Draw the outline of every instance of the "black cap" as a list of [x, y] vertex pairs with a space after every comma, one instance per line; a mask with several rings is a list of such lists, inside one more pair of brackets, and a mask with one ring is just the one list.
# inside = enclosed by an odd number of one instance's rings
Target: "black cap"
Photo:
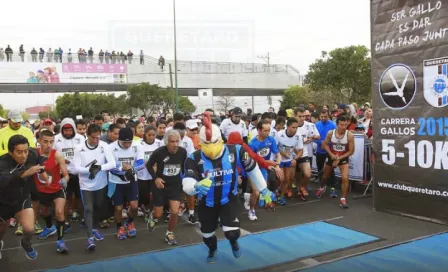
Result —
[[242, 109], [238, 107], [236, 107], [232, 110], [232, 114], [237, 115], [242, 115], [243, 113]]
[[133, 132], [131, 128], [127, 127], [120, 129], [119, 134], [119, 140], [122, 141], [133, 141]]

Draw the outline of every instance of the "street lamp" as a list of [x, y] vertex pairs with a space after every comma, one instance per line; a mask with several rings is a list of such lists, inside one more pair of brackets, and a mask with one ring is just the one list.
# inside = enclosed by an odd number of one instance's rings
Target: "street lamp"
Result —
[[179, 111], [179, 107], [178, 88], [178, 83], [177, 74], [178, 70], [177, 65], [177, 42], [176, 23], [176, 0], [173, 0], [173, 5], [174, 25], [174, 56], [175, 76], [175, 111], [177, 112]]

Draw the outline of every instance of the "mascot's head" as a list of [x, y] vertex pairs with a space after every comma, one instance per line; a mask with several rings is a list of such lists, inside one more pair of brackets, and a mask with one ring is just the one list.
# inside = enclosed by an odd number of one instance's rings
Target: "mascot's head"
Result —
[[214, 124], [212, 124], [211, 119], [210, 112], [205, 112], [203, 115], [203, 126], [201, 129], [199, 134], [201, 150], [204, 155], [210, 159], [215, 159], [222, 155], [223, 150], [224, 146], [224, 143], [221, 136], [221, 132], [218, 126]]

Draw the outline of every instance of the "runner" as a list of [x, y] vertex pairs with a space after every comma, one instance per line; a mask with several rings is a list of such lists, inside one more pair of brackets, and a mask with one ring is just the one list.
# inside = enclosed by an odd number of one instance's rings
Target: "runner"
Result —
[[[69, 180], [69, 175], [65, 161], [64, 155], [53, 148], [55, 137], [52, 132], [46, 129], [41, 129], [39, 136], [39, 140], [40, 148], [38, 148], [38, 153], [46, 159], [44, 163], [45, 170], [48, 176], [48, 180], [42, 180], [38, 174], [34, 175], [34, 179], [36, 183], [39, 198], [41, 217], [45, 220], [46, 226], [43, 230], [43, 232], [39, 234], [38, 239], [45, 239], [57, 233], [57, 239], [56, 248], [58, 253], [66, 253], [68, 249], [65, 244], [63, 239], [64, 235], [66, 195], [65, 189]], [[56, 227], [53, 225], [52, 220], [51, 208], [53, 205], [57, 222]], [[74, 127], [70, 128], [74, 133]]]
[[79, 119], [75, 121], [76, 125], [76, 130], [77, 134], [81, 135], [85, 140], [86, 138], [86, 133], [87, 127], [86, 123], [83, 119]]
[[210, 113], [205, 112], [203, 122], [204, 126], [200, 129], [201, 150], [196, 151], [187, 159], [185, 168], [186, 174], [183, 180], [183, 190], [189, 195], [194, 195], [198, 194], [200, 201], [198, 208], [198, 214], [204, 243], [209, 249], [207, 260], [210, 264], [214, 262], [217, 248], [217, 238], [215, 234], [218, 224], [220, 218], [225, 236], [229, 241], [235, 258], [239, 258], [242, 254], [237, 240], [241, 234], [240, 230], [238, 198], [238, 167], [243, 168], [261, 193], [260, 202], [261, 206], [268, 204], [276, 197], [266, 187], [266, 183], [257, 164], [243, 148], [239, 145], [225, 145], [219, 127], [211, 123]]
[[[69, 215], [69, 210], [74, 209], [72, 210], [71, 219], [73, 221], [77, 221], [81, 219], [82, 209], [80, 191], [79, 182], [79, 178], [76, 172], [73, 162], [75, 147], [85, 141], [84, 137], [76, 132], [75, 122], [70, 118], [64, 118], [61, 123], [62, 130], [60, 134], [56, 135], [54, 139], [55, 141], [54, 149], [61, 153], [64, 157], [66, 163], [70, 178], [69, 177], [70, 182], [68, 184], [66, 194], [67, 192], [66, 211], [66, 217], [70, 216]], [[65, 228], [69, 228], [68, 224]], [[74, 201], [73, 206], [72, 204], [72, 200]]]
[[349, 207], [347, 203], [346, 198], [349, 188], [349, 157], [353, 155], [355, 147], [354, 134], [347, 130], [348, 120], [346, 116], [341, 115], [337, 117], [335, 130], [329, 131], [322, 145], [323, 149], [328, 152], [328, 160], [324, 168], [323, 176], [320, 182], [321, 187], [317, 190], [316, 195], [319, 199], [326, 190], [326, 182], [334, 168], [339, 167], [342, 183], [340, 205], [343, 209]]
[[84, 211], [84, 215], [87, 231], [87, 250], [92, 250], [96, 248], [95, 240], [99, 241], [104, 239], [97, 229], [92, 228], [99, 223], [105, 207], [105, 199], [107, 187], [107, 172], [115, 167], [115, 162], [114, 157], [107, 144], [100, 141], [101, 131], [101, 126], [92, 123], [87, 130], [87, 140], [79, 145], [75, 148], [74, 161], [75, 168], [79, 175], [79, 180]]
[[[139, 199], [139, 206], [145, 214], [145, 222], [149, 225], [151, 217], [152, 214], [150, 205], [151, 185], [154, 181], [154, 178], [151, 176], [146, 168], [145, 168], [137, 172], [138, 181]], [[150, 126], [145, 129], [145, 131], [143, 138], [139, 143], [139, 147], [142, 151], [144, 155], [144, 160], [146, 164], [154, 151], [155, 150], [163, 145], [163, 141], [156, 139], [157, 128]]]
[[[117, 238], [121, 240], [127, 239], [126, 238], [125, 228], [127, 228], [129, 237], [136, 237], [136, 231], [133, 220], [137, 217], [138, 207], [138, 183], [136, 182], [135, 175], [136, 171], [139, 171], [144, 168], [144, 155], [138, 147], [137, 143], [133, 144], [134, 133], [130, 127], [120, 129], [118, 141], [116, 141], [109, 146], [113, 154], [116, 163], [116, 167], [109, 171], [109, 189], [108, 195], [112, 200], [113, 204], [115, 207], [115, 218], [117, 226]], [[122, 223], [123, 219], [122, 217], [123, 205], [129, 202], [129, 208], [127, 214], [127, 220], [125, 224]]]
[[15, 135], [10, 137], [7, 146], [8, 154], [0, 157], [0, 259], [1, 257], [1, 250], [4, 244], [2, 240], [8, 227], [8, 223], [11, 218], [16, 217], [23, 229], [23, 236], [21, 240], [21, 245], [25, 252], [27, 258], [32, 260], [36, 259], [38, 255], [31, 243], [34, 229], [35, 217], [30, 198], [29, 185], [29, 180], [35, 173], [42, 173], [42, 179], [48, 181], [48, 177], [45, 172], [43, 166], [39, 165], [41, 159], [35, 149], [30, 149], [28, 139], [21, 135]]
[[312, 157], [312, 146], [313, 140], [319, 140], [320, 136], [314, 124], [305, 121], [306, 117], [306, 110], [300, 106], [295, 112], [295, 116], [298, 122], [297, 134], [299, 134], [303, 141], [303, 151], [302, 155], [297, 162], [296, 171], [297, 169], [297, 185], [299, 186], [298, 191], [298, 196], [302, 199], [300, 200], [306, 201], [309, 194], [307, 190], [307, 187], [311, 178], [311, 168], [310, 157]]
[[243, 139], [243, 140], [246, 144], [248, 141], [248, 130], [244, 121], [241, 119], [242, 115], [242, 109], [238, 107], [235, 107], [231, 112], [231, 117], [223, 120], [220, 125], [220, 129], [224, 137], [223, 140], [227, 141], [229, 134], [234, 131], [238, 131], [241, 135]]
[[278, 145], [279, 150], [282, 157], [282, 160], [280, 164], [280, 168], [282, 168], [284, 172], [284, 181], [281, 185], [280, 194], [279, 204], [283, 206], [287, 204], [287, 203], [284, 197], [291, 185], [294, 178], [295, 171], [298, 159], [302, 157], [303, 151], [303, 144], [302, 137], [297, 133], [298, 123], [297, 119], [293, 118], [288, 118], [287, 125], [286, 129], [278, 133], [277, 137]]
[[[177, 244], [173, 231], [177, 223], [178, 213], [180, 206], [182, 186], [182, 178], [185, 161], [187, 157], [187, 153], [185, 149], [179, 146], [181, 140], [179, 132], [176, 130], [170, 130], [165, 133], [164, 142], [165, 146], [160, 147], [154, 151], [146, 165], [146, 167], [149, 173], [155, 180], [151, 188], [153, 199], [153, 203], [154, 207], [153, 212], [153, 220], [150, 221], [149, 228], [150, 232], [154, 231], [155, 225], [155, 219], [159, 219], [163, 214], [164, 199], [169, 200], [170, 216], [168, 225], [168, 229], [165, 236], [165, 241], [170, 245]], [[157, 164], [157, 171], [155, 171], [153, 167]]]

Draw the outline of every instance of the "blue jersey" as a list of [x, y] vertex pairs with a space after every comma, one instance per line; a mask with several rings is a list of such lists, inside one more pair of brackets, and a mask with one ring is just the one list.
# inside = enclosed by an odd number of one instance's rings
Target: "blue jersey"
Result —
[[206, 207], [213, 207], [227, 204], [230, 200], [230, 197], [238, 195], [238, 166], [248, 172], [252, 171], [256, 167], [256, 163], [240, 145], [225, 145], [225, 149], [221, 157], [214, 160], [211, 160], [204, 155], [200, 150], [197, 150], [188, 157], [185, 163], [185, 177], [189, 177], [199, 181], [208, 177], [212, 182], [211, 188], [205, 197], [200, 200], [205, 202]]
[[268, 137], [264, 139], [265, 140], [261, 142], [256, 138], [258, 137], [254, 137], [249, 144], [250, 148], [260, 156], [264, 158], [266, 160], [271, 160], [271, 155], [273, 154], [275, 155], [279, 153], [279, 150], [276, 141], [273, 137], [269, 136]]

